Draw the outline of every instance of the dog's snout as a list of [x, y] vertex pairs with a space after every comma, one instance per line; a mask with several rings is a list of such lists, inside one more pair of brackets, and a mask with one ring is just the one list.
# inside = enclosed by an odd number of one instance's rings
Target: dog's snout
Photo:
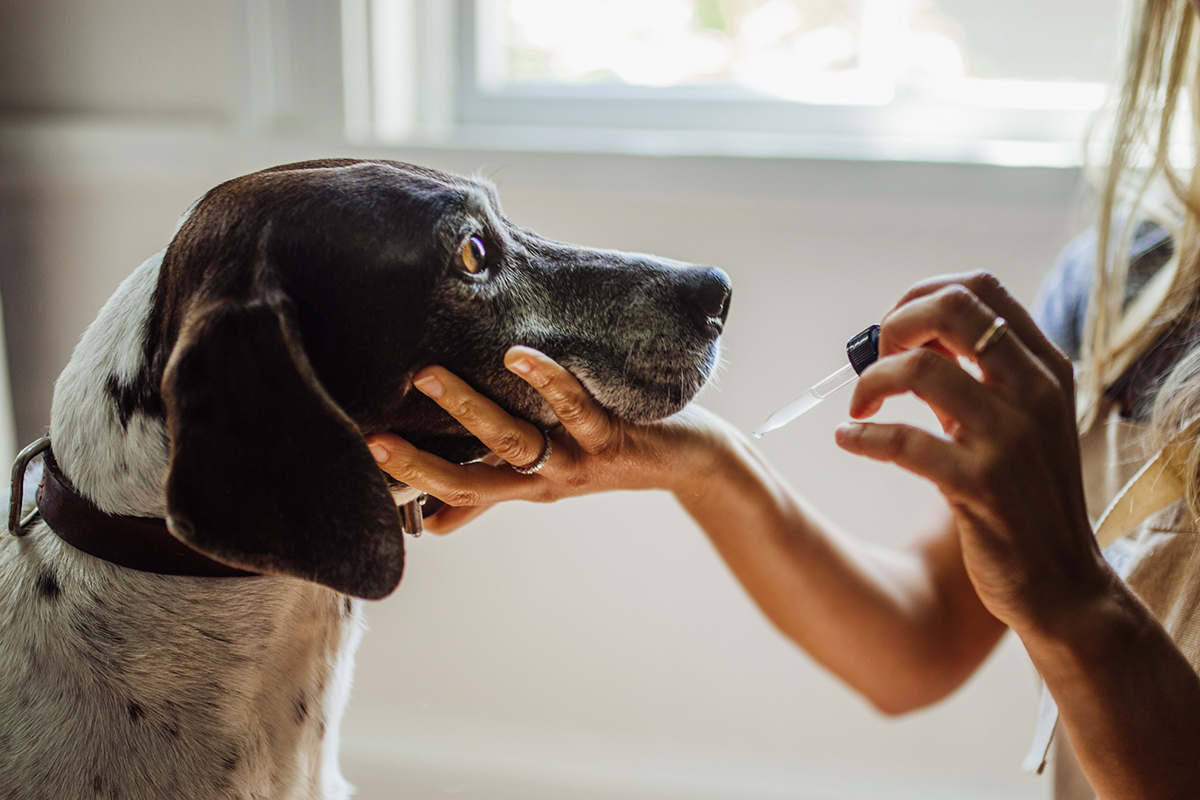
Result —
[[698, 317], [698, 321], [704, 326], [721, 325], [727, 316], [731, 289], [729, 277], [722, 269], [711, 267], [699, 271], [690, 287], [690, 301]]

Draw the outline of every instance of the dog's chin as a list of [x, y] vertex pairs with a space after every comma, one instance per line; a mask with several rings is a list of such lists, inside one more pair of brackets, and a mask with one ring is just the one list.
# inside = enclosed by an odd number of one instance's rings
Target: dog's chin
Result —
[[586, 364], [563, 364], [580, 382], [602, 407], [614, 417], [633, 423], [647, 423], [667, 418], [681, 411], [696, 395], [707, 382], [715, 367], [715, 356], [702, 366], [674, 370], [668, 369], [651, 374], [638, 375], [628, 372], [612, 377], [600, 375]]
[[[717, 349], [715, 345], [696, 362], [650, 369], [619, 371], [568, 356], [559, 358], [560, 363], [577, 379], [607, 413], [616, 418], [633, 423], [647, 423], [667, 418], [681, 411], [705, 385], [713, 372], [717, 361]], [[540, 395], [532, 387], [504, 370], [475, 380], [477, 387], [510, 414], [546, 431], [559, 424], [559, 420]], [[462, 464], [478, 460], [490, 452], [489, 448], [460, 425], [447, 417], [433, 423], [423, 431], [394, 429], [394, 433], [406, 439], [416, 447], [451, 462]]]
[[597, 400], [613, 417], [632, 423], [650, 423], [670, 417], [679, 412], [689, 403], [694, 392], [670, 401], [660, 397], [644, 397], [635, 390], [616, 389], [610, 391], [592, 390]]

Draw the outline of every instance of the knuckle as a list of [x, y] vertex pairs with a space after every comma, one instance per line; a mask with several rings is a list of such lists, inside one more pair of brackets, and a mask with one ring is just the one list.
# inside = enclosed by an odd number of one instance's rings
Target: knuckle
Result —
[[945, 360], [931, 349], [923, 348], [916, 348], [907, 352], [907, 365], [910, 376], [914, 381], [919, 382], [933, 375]]
[[969, 487], [974, 496], [985, 505], [995, 505], [997, 501], [1005, 492], [1005, 488], [1011, 484], [1011, 474], [1008, 460], [999, 452], [992, 452], [974, 461], [964, 469], [963, 484], [964, 488]]
[[1010, 460], [1026, 461], [1045, 446], [1046, 435], [1037, 422], [1038, 418], [1036, 410], [1033, 415], [1027, 414], [1010, 415], [1010, 418], [1004, 420], [1001, 430], [1005, 431], [1003, 439], [995, 441], [989, 457], [985, 461], [988, 478], [996, 478]]
[[561, 423], [568, 426], [578, 426], [587, 423], [587, 414], [581, 403], [573, 396], [559, 393], [551, 404], [555, 414]]
[[991, 494], [990, 487], [993, 479], [993, 468], [983, 459], [973, 459], [965, 462], [947, 478], [948, 488], [958, 494], [969, 495], [974, 502], [982, 502], [986, 503]]
[[456, 488], [447, 492], [441, 499], [448, 505], [454, 507], [471, 507], [480, 505], [482, 501], [481, 497], [477, 492], [463, 488]]
[[975, 294], [965, 285], [956, 283], [947, 286], [940, 290], [935, 300], [938, 309], [947, 316], [954, 317], [961, 315], [978, 306], [978, 300]]
[[908, 449], [908, 438], [907, 431], [901, 427], [889, 427], [883, 432], [879, 444], [882, 454], [889, 460], [897, 460], [904, 456]]
[[912, 284], [899, 300], [893, 310], [902, 306], [915, 299], [933, 294], [938, 290], [945, 280], [942, 278], [935, 277], [923, 279]]
[[528, 499], [533, 502], [540, 503], [551, 503], [561, 498], [559, 492], [548, 482], [540, 482], [540, 484], [532, 493]]
[[559, 482], [565, 485], [570, 492], [576, 493], [588, 487], [590, 482], [588, 476], [579, 471], [572, 471]]
[[1052, 387], [1043, 381], [1036, 381], [1029, 391], [1029, 404], [1039, 415], [1055, 409], [1059, 406], [1059, 394], [1056, 387]]
[[526, 444], [525, 439], [518, 431], [509, 429], [498, 433], [492, 440], [492, 451], [510, 463], [515, 462], [519, 465], [535, 460], [538, 454], [532, 453]]
[[1054, 375], [1061, 387], [1070, 394], [1074, 395], [1074, 368], [1068, 356], [1056, 347], [1053, 347], [1047, 358], [1047, 367]]
[[472, 419], [476, 414], [476, 410], [473, 403], [469, 399], [451, 392], [446, 392], [441, 399], [441, 405], [443, 409], [457, 419], [461, 420]]
[[423, 472], [416, 463], [402, 459], [393, 454], [384, 465], [386, 473], [399, 482], [410, 485], [420, 484], [424, 476]]
[[962, 283], [972, 290], [975, 295], [986, 295], [1004, 290], [1004, 286], [1000, 279], [990, 272], [985, 270], [980, 270], [969, 273]]
[[608, 419], [599, 419], [590, 416], [579, 421], [575, 428], [582, 440], [581, 446], [590, 456], [607, 456], [614, 448], [618, 447], [622, 437], [608, 423]]
[[964, 468], [965, 475], [973, 485], [980, 487], [987, 487], [1000, 480], [1003, 472], [1003, 461], [997, 451], [991, 450], [970, 461]]
[[1044, 418], [1058, 414], [1065, 403], [1065, 394], [1060, 384], [1053, 380], [1037, 380], [1029, 390], [1029, 405], [1039, 417]]

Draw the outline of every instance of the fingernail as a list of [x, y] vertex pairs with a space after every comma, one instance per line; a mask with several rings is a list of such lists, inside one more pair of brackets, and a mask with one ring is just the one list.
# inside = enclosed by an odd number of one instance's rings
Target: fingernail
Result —
[[386, 448], [378, 444], [372, 444], [368, 446], [371, 454], [378, 463], [383, 463], [388, 459], [389, 454]]
[[534, 368], [534, 365], [532, 361], [526, 358], [520, 358], [509, 365], [510, 369], [521, 374], [528, 374], [532, 372]]
[[848, 437], [858, 434], [862, 430], [863, 425], [859, 423], [846, 422], [839, 425], [835, 430], [835, 440], [841, 441]]
[[419, 391], [432, 398], [438, 398], [444, 393], [445, 388], [441, 381], [436, 377], [432, 375], [428, 375], [415, 380], [414, 384]]

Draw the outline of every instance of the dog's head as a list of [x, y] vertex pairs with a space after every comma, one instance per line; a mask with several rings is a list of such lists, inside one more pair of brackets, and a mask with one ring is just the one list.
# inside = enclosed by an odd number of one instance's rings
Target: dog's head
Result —
[[647, 256], [575, 247], [549, 241], [507, 222], [489, 185], [413, 166], [387, 162], [325, 161], [284, 166], [232, 180], [208, 192], [187, 218], [166, 252], [156, 293], [147, 354], [152, 374], [159, 374], [172, 451], [166, 491], [172, 533], [202, 552], [242, 568], [306, 578], [356, 596], [382, 597], [397, 586], [404, 561], [398, 513], [388, 487], [362, 440], [366, 434], [389, 430], [445, 458], [465, 462], [484, 455], [484, 446], [410, 384], [413, 374], [430, 363], [446, 366], [512, 413], [545, 428], [556, 422], [539, 396], [502, 366], [505, 350], [519, 343], [542, 350], [572, 371], [612, 414], [631, 420], [656, 420], [681, 410], [712, 373], [730, 290], [725, 273]]

